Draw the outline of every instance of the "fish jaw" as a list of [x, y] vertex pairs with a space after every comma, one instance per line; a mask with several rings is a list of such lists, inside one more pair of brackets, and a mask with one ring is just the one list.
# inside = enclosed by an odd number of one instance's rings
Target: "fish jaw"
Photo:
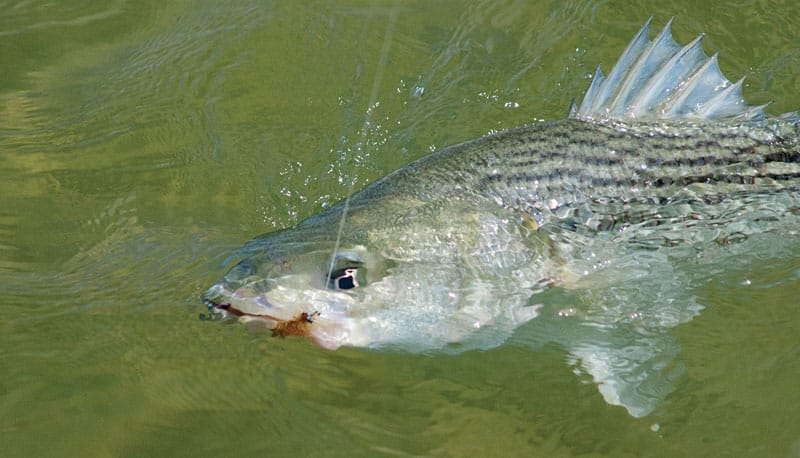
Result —
[[216, 284], [202, 295], [203, 300], [214, 317], [223, 321], [235, 321], [253, 327], [269, 329], [274, 337], [298, 336], [306, 338], [313, 343], [325, 349], [334, 350], [342, 346], [369, 346], [371, 341], [369, 336], [370, 320], [349, 316], [351, 298], [340, 293], [316, 290], [316, 294], [308, 294], [307, 300], [285, 303], [265, 293], [256, 294], [243, 287], [230, 292], [221, 284]]
[[351, 318], [326, 319], [316, 315], [302, 313], [289, 320], [280, 320], [264, 315], [243, 315], [238, 317], [238, 322], [248, 325], [254, 325], [264, 327], [271, 330], [273, 337], [297, 336], [304, 337], [315, 345], [328, 350], [335, 350], [343, 346], [363, 346], [358, 344], [364, 338], [358, 338], [359, 320]]

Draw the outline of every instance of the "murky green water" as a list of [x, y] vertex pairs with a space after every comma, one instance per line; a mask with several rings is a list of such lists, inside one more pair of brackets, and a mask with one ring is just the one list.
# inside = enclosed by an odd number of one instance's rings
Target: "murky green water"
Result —
[[[439, 147], [532, 120], [563, 118], [572, 99], [581, 95], [596, 64], [609, 67], [638, 27], [652, 14], [658, 27], [675, 15], [674, 35], [682, 43], [704, 30], [706, 51], [719, 51], [721, 67], [730, 78], [749, 77], [745, 93], [753, 104], [774, 100], [774, 113], [800, 108], [800, 8], [796, 2], [752, 1], [722, 7], [690, 2], [393, 2], [136, 2], [75, 0], [58, 4], [39, 1], [0, 2], [0, 395], [0, 436], [5, 456], [287, 456], [291, 455], [702, 456], [800, 456], [800, 239], [781, 256], [745, 255], [695, 293], [707, 307], [693, 322], [672, 329], [686, 370], [663, 405], [641, 420], [605, 403], [594, 385], [572, 373], [563, 349], [553, 346], [533, 349], [512, 343], [493, 350], [449, 356], [410, 355], [350, 349], [328, 352], [299, 339], [276, 339], [243, 328], [201, 321], [198, 294], [222, 273], [219, 266], [230, 252], [252, 236], [299, 221], [367, 183]], [[364, 132], [365, 115], [371, 104], [371, 123]]]

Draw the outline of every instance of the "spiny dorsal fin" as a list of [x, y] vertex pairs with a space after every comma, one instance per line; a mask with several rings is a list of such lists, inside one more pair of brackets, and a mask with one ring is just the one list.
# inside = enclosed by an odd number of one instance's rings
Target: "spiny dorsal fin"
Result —
[[708, 58], [700, 44], [703, 34], [682, 48], [671, 36], [671, 19], [652, 42], [649, 38], [649, 28], [652, 16], [640, 30], [628, 46], [607, 77], [603, 75], [599, 66], [579, 108], [570, 112], [570, 117], [585, 120], [612, 119], [621, 120], [644, 119], [676, 119], [685, 118], [710, 120], [731, 118], [742, 119], [760, 119], [766, 117], [762, 106], [750, 106], [744, 100], [741, 91], [742, 79], [733, 85], [720, 71], [716, 54]]

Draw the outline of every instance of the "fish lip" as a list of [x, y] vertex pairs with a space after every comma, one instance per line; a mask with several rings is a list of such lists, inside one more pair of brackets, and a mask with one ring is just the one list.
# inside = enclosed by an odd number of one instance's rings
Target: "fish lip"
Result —
[[212, 300], [204, 300], [204, 302], [210, 312], [222, 314], [229, 314], [235, 317], [243, 317], [247, 316], [252, 317], [257, 317], [271, 319], [275, 319], [268, 315], [263, 315], [248, 313], [238, 309], [228, 302], [219, 302]]
[[242, 313], [236, 309], [232, 307], [230, 303], [221, 302], [217, 302], [212, 300], [203, 300], [204, 303], [210, 311], [220, 310], [221, 311], [229, 311], [233, 313], [237, 312]]
[[267, 324], [269, 328], [273, 328], [279, 322], [286, 321], [268, 314], [258, 314], [245, 312], [237, 308], [228, 302], [223, 302], [210, 299], [204, 299], [203, 301], [210, 313], [219, 315], [223, 320], [235, 318], [236, 319], [253, 319], [261, 321]]
[[218, 296], [212, 299], [203, 296], [202, 300], [212, 315], [224, 321], [237, 321], [243, 323], [260, 323], [273, 331], [273, 337], [278, 336], [283, 337], [289, 335], [301, 336], [306, 338], [317, 346], [330, 350], [335, 350], [342, 346], [341, 339], [334, 335], [325, 332], [319, 333], [320, 324], [316, 324], [316, 320], [320, 315], [319, 311], [303, 312], [290, 319], [282, 319], [268, 314], [255, 314], [244, 312]]
[[[234, 306], [232, 301], [229, 299], [231, 292], [221, 284], [216, 284], [200, 295], [200, 299], [210, 312], [221, 314], [225, 317], [226, 313], [237, 317], [249, 316], [254, 317], [262, 317], [274, 319], [272, 316], [246, 312]], [[260, 304], [268, 309], [272, 308], [272, 304], [267, 300]]]

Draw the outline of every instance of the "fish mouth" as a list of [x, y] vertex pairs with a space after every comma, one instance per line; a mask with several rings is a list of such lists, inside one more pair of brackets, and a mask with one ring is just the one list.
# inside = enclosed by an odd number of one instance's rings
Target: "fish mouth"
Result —
[[267, 314], [250, 313], [242, 310], [218, 297], [212, 298], [208, 297], [214, 288], [203, 295], [202, 299], [211, 314], [203, 319], [227, 321], [235, 321], [259, 325], [271, 330], [273, 337], [297, 336], [310, 337], [311, 327], [316, 317], [320, 315], [319, 311], [309, 312], [301, 312], [288, 319], [281, 318]]
[[240, 321], [248, 321], [254, 319], [258, 319], [275, 323], [283, 320], [267, 314], [257, 314], [244, 311], [236, 307], [229, 302], [207, 299], [203, 299], [203, 301], [213, 318], [218, 318], [224, 321], [233, 319], [237, 319]]
[[231, 294], [224, 285], [218, 284], [213, 286], [201, 295], [201, 301], [207, 307], [209, 314], [199, 317], [204, 320], [220, 321], [224, 323], [240, 323], [252, 330], [270, 330], [272, 337], [300, 336], [305, 338], [316, 345], [329, 350], [335, 350], [348, 341], [350, 331], [347, 324], [349, 320], [318, 311], [311, 303], [306, 302], [305, 306], [291, 308], [295, 315], [281, 314], [282, 307], [278, 304], [271, 303], [264, 295], [259, 295], [258, 299], [263, 309], [259, 308], [255, 310], [249, 309], [245, 303], [238, 303], [236, 293]]
[[234, 305], [234, 301], [230, 301], [227, 295], [227, 291], [224, 286], [218, 284], [213, 286], [201, 295], [201, 300], [207, 308], [210, 314], [206, 319], [217, 319], [223, 321], [229, 321], [233, 320], [246, 321], [249, 319], [260, 319], [275, 322], [279, 321], [279, 319], [270, 315], [253, 313], [241, 309]]
[[225, 302], [217, 302], [209, 300], [204, 300], [204, 304], [208, 307], [209, 312], [219, 314], [228, 314], [237, 317], [250, 316], [255, 317], [262, 316], [245, 312], [236, 308], [229, 303]]
[[[241, 309], [234, 305], [234, 301], [230, 300], [231, 293], [222, 284], [216, 284], [203, 293], [200, 298], [212, 314], [219, 315], [226, 317], [230, 316], [237, 317], [247, 317], [245, 316], [257, 317], [262, 316], [272, 318], [267, 315], [249, 312]], [[273, 306], [267, 302], [263, 304], [269, 309]]]

